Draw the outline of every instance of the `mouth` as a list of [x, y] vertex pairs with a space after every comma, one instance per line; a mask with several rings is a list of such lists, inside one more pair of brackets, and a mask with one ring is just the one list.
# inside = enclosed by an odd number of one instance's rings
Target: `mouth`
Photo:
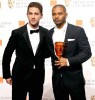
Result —
[[60, 20], [59, 19], [55, 19], [54, 21], [59, 22]]
[[61, 21], [57, 20], [54, 20], [54, 22], [59, 23]]
[[31, 20], [31, 22], [36, 22], [36, 20]]

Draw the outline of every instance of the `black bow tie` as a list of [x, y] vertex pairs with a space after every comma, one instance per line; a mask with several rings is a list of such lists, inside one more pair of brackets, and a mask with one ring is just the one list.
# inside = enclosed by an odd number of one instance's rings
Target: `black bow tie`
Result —
[[39, 29], [35, 30], [30, 30], [30, 34], [37, 33], [39, 32]]

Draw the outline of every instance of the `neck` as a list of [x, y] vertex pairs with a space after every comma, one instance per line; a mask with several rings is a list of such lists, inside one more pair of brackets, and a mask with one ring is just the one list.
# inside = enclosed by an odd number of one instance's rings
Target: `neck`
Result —
[[40, 24], [33, 25], [29, 23], [30, 27], [34, 29], [36, 29], [39, 25]]
[[56, 25], [58, 29], [60, 29], [64, 26], [66, 22], [64, 22], [64, 23]]

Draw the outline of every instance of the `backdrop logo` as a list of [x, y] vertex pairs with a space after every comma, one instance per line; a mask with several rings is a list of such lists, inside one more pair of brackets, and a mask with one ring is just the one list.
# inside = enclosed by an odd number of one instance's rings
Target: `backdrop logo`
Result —
[[64, 0], [65, 6], [68, 7], [70, 6], [71, 0]]
[[19, 21], [19, 27], [23, 26], [24, 24], [25, 26], [25, 21]]
[[91, 26], [94, 27], [95, 27], [95, 17], [92, 17], [90, 20]]
[[83, 25], [83, 20], [76, 20], [76, 25], [82, 27]]
[[91, 57], [91, 62], [92, 66], [94, 66], [95, 68], [95, 57]]
[[50, 0], [50, 6], [55, 6], [57, 4], [57, 0]]
[[16, 0], [8, 0], [8, 4], [9, 8], [13, 8], [15, 1]]
[[91, 100], [95, 100], [95, 95], [93, 95], [92, 97], [91, 95]]

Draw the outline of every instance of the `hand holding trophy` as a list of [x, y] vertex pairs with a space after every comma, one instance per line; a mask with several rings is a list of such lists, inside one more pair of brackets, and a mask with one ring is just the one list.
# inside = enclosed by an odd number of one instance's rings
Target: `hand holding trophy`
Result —
[[67, 46], [65, 42], [55, 42], [55, 53], [58, 58], [58, 61], [55, 61], [55, 65], [59, 66], [58, 69], [59, 69], [63, 66], [65, 65], [67, 60], [66, 59], [66, 50]]
[[66, 47], [67, 47], [65, 42], [55, 42], [55, 52], [56, 56], [60, 59], [61, 57], [65, 57], [66, 51]]

